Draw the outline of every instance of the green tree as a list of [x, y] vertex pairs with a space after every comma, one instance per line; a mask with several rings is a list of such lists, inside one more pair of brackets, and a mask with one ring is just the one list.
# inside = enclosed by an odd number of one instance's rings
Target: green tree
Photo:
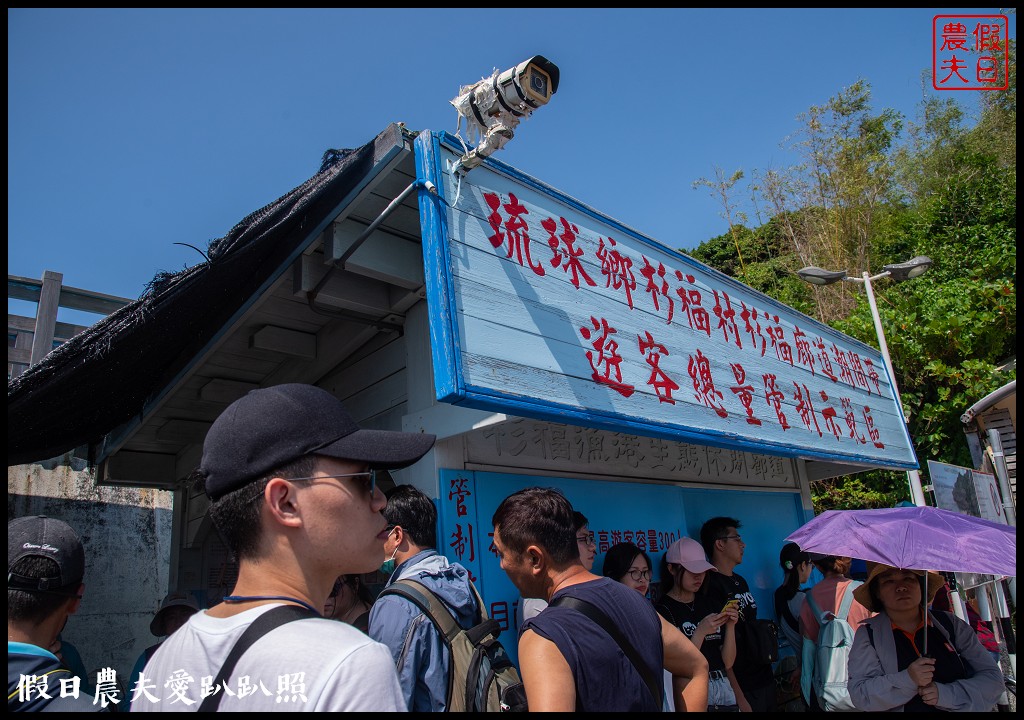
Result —
[[[1010, 91], [983, 93], [977, 123], [966, 126], [967, 113], [955, 102], [934, 94], [923, 97], [917, 122], [908, 123], [907, 141], [898, 143], [903, 120], [893, 111], [872, 112], [868, 84], [861, 81], [801, 116], [802, 126], [794, 146], [802, 153], [803, 163], [783, 171], [754, 172], [754, 189], [772, 216], [754, 228], [730, 224], [730, 233], [706, 241], [690, 253], [693, 257], [872, 346], [878, 346], [870, 309], [861, 286], [843, 283], [816, 289], [796, 279], [795, 270], [806, 265], [877, 272], [884, 264], [903, 261], [915, 255], [928, 255], [935, 263], [927, 274], [904, 284], [880, 280], [873, 284], [909, 427], [926, 484], [928, 459], [966, 467], [972, 464], [959, 417], [973, 402], [1011, 379], [997, 369], [1016, 353], [1016, 286], [1015, 48], [1008, 48]], [[811, 490], [816, 509], [889, 506], [910, 497], [905, 472], [872, 471], [816, 483]]]
[[[870, 84], [861, 79], [820, 106], [813, 106], [798, 118], [803, 126], [788, 140], [804, 161], [789, 171], [785, 186], [795, 194], [788, 202], [805, 211], [797, 215], [802, 222], [795, 227], [798, 239], [794, 247], [804, 265], [817, 265], [829, 268], [846, 268], [854, 272], [870, 267], [873, 259], [872, 240], [876, 233], [880, 213], [893, 198], [894, 174], [889, 154], [902, 129], [902, 116], [889, 108], [876, 115], [872, 113]], [[850, 287], [839, 284], [820, 289], [814, 296], [818, 318], [828, 323], [848, 314], [854, 301]]]
[[715, 179], [711, 180], [702, 177], [692, 183], [693, 188], [706, 187], [722, 206], [722, 211], [721, 215], [727, 222], [739, 264], [740, 273], [739, 277], [748, 283], [741, 245], [738, 237], [740, 230], [738, 223], [745, 223], [747, 219], [745, 213], [737, 209], [737, 203], [733, 191], [736, 183], [744, 177], [744, 173], [740, 168], [727, 178], [722, 168], [715, 166]]

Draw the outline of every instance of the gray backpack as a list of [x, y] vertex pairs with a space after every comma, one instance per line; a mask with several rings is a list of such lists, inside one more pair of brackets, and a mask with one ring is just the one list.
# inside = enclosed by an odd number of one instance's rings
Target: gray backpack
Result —
[[485, 605], [474, 585], [470, 585], [480, 610], [481, 623], [467, 629], [460, 627], [441, 599], [422, 583], [411, 579], [400, 579], [383, 590], [381, 596], [392, 594], [403, 597], [421, 609], [434, 624], [449, 649], [451, 659], [446, 706], [448, 712], [527, 712], [528, 708], [523, 684], [516, 668], [498, 639], [501, 629], [497, 621], [488, 617]]
[[822, 709], [826, 711], [857, 711], [847, 689], [849, 656], [856, 630], [846, 621], [853, 598], [853, 591], [861, 582], [851, 582], [847, 587], [839, 607], [835, 614], [831, 612], [822, 612], [813, 599], [811, 591], [806, 593], [806, 599], [819, 624], [818, 637], [814, 652], [814, 665], [812, 675], [812, 687]]

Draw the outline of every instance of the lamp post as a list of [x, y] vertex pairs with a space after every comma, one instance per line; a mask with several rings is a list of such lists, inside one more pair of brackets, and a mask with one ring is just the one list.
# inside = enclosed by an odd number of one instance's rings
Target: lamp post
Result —
[[[902, 409], [902, 403], [878, 310], [871, 282], [889, 276], [893, 281], [898, 282], [918, 277], [926, 272], [932, 264], [932, 260], [925, 256], [918, 256], [903, 263], [885, 265], [882, 272], [873, 276], [865, 270], [860, 277], [849, 276], [846, 271], [829, 271], [813, 266], [806, 267], [796, 272], [799, 277], [810, 284], [822, 286], [844, 281], [864, 284], [881, 352], [892, 386], [895, 399]], [[926, 503], [919, 472], [915, 469], [907, 472], [909, 486], [915, 505], [924, 507]]]

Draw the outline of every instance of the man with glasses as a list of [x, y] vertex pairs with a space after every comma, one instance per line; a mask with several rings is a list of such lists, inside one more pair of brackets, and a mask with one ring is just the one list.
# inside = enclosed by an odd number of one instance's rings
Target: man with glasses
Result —
[[[387, 501], [375, 482], [377, 470], [407, 467], [417, 461], [434, 446], [434, 435], [360, 429], [339, 400], [325, 390], [311, 385], [287, 384], [254, 390], [230, 405], [212, 425], [206, 436], [200, 468], [195, 474], [210, 500], [210, 518], [230, 551], [240, 562], [234, 592], [212, 608], [196, 613], [154, 653], [135, 688], [131, 711], [196, 711], [218, 701], [220, 711], [405, 711], [406, 707], [388, 649], [351, 626], [321, 617], [321, 610], [339, 574], [371, 572], [380, 566], [387, 530], [382, 511]], [[307, 609], [309, 614], [266, 631], [249, 633], [256, 638], [222, 680], [219, 675], [241, 636], [253, 625], [263, 630], [264, 615], [284, 605]]]
[[[596, 540], [594, 532], [589, 529], [589, 521], [580, 511], [574, 511], [574, 523], [576, 530], [576, 539], [582, 565], [587, 571], [591, 571], [596, 557]], [[547, 600], [540, 598], [528, 598], [520, 597], [516, 628], [520, 631], [525, 621], [539, 614], [547, 605]]]
[[384, 589], [370, 611], [368, 635], [388, 647], [398, 672], [402, 693], [410, 712], [442, 712], [447, 710], [449, 681], [452, 664], [451, 654], [441, 633], [427, 615], [409, 599], [386, 591], [397, 581], [406, 578], [419, 582], [441, 600], [461, 627], [468, 628], [482, 621], [467, 569], [438, 553], [436, 536], [437, 512], [432, 499], [411, 485], [400, 485], [387, 492], [387, 505], [383, 511], [389, 530], [383, 545], [385, 564], [380, 570], [390, 576]]
[[[502, 568], [523, 597], [547, 599], [549, 606], [525, 623], [519, 638], [519, 663], [530, 711], [662, 711], [665, 700], [664, 667], [678, 679], [680, 692], [674, 703], [678, 709], [703, 710], [707, 708], [708, 663], [701, 653], [681, 632], [659, 616], [646, 598], [612, 579], [594, 575], [582, 566], [572, 506], [558, 490], [533, 486], [506, 497], [493, 515], [493, 544]], [[608, 633], [595, 616], [584, 614], [585, 607], [595, 608], [632, 649], [630, 652]], [[587, 605], [572, 607], [567, 606], [581, 601]]]
[[733, 667], [726, 671], [742, 712], [767, 712], [775, 710], [775, 683], [772, 665], [757, 661], [748, 649], [749, 626], [757, 617], [757, 605], [746, 580], [733, 569], [742, 563], [745, 545], [738, 531], [741, 524], [738, 519], [727, 517], [714, 517], [704, 522], [700, 532], [701, 544], [711, 564], [717, 569], [718, 573], [709, 573], [706, 579], [708, 597], [714, 606], [724, 606], [728, 600], [738, 600], [739, 620], [736, 627], [737, 657]]

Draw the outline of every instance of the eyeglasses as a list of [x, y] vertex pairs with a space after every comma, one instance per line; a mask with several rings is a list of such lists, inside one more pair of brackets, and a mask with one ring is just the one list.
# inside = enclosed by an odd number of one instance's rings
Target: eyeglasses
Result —
[[649, 569], [645, 570], [639, 570], [631, 569], [627, 572], [633, 580], [638, 582], [642, 580], [649, 580], [651, 576], [651, 572]]
[[723, 540], [741, 540], [741, 536], [737, 534], [738, 535], [734, 535], [722, 536], [716, 539]]
[[303, 481], [313, 481], [323, 479], [358, 477], [366, 478], [368, 482], [368, 490], [371, 497], [374, 497], [376, 486], [376, 472], [375, 468], [370, 470], [356, 473], [325, 475], [307, 477], [289, 478], [289, 480], [294, 482]]
[[590, 532], [576, 536], [576, 540], [580, 543], [588, 545], [594, 545], [596, 544], [594, 532]]

